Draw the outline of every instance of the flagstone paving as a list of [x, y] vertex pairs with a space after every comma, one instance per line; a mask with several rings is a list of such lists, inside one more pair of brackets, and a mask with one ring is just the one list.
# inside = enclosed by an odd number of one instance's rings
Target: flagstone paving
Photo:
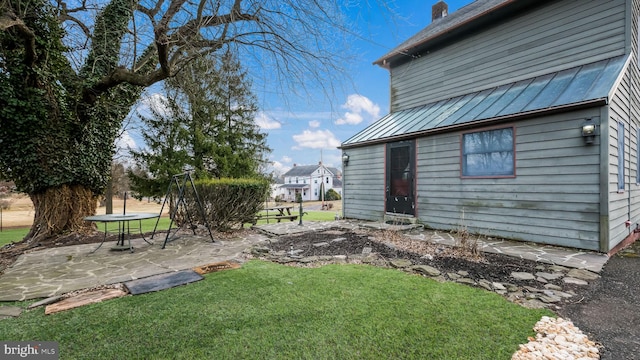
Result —
[[182, 236], [167, 244], [166, 249], [161, 249], [162, 241], [156, 240], [155, 245], [149, 245], [141, 239], [132, 239], [135, 252], [123, 251], [110, 251], [108, 244], [104, 244], [97, 252], [90, 253], [97, 247], [96, 243], [39, 250], [24, 254], [0, 276], [0, 301], [19, 301], [60, 295], [71, 291], [127, 281], [164, 273], [178, 271], [225, 260], [239, 259], [243, 251], [252, 246], [266, 240], [267, 235], [253, 234], [249, 237], [211, 242], [210, 238], [190, 235]]
[[[245, 250], [268, 241], [270, 237], [298, 234], [311, 231], [321, 231], [331, 228], [356, 229], [364, 226], [382, 229], [393, 229], [397, 227], [376, 223], [367, 223], [345, 220], [328, 222], [286, 222], [256, 226], [257, 232], [248, 232], [246, 237], [231, 239], [217, 239], [213, 242], [206, 236], [182, 235], [161, 250], [163, 239], [156, 238], [153, 246], [140, 239], [131, 240], [135, 251], [111, 251], [109, 244], [105, 244], [95, 252], [97, 244], [88, 244], [39, 250], [24, 254], [0, 277], [0, 301], [19, 301], [56, 296], [76, 290], [128, 281], [150, 276], [192, 268], [217, 262], [233, 260], [240, 261]], [[563, 248], [500, 240], [480, 241], [479, 247], [484, 251], [504, 254], [567, 267], [600, 272], [608, 259], [607, 255]], [[455, 239], [451, 233], [413, 228], [410, 233], [411, 238], [454, 246]]]

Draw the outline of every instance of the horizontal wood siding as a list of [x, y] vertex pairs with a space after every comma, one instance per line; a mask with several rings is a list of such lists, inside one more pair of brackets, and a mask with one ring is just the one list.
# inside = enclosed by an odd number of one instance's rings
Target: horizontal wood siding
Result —
[[349, 162], [347, 166], [343, 166], [343, 213], [346, 218], [351, 218], [375, 221], [381, 220], [384, 216], [385, 180], [385, 145], [375, 145], [367, 147], [350, 149], [344, 151], [349, 155]]
[[[629, 94], [629, 85], [630, 75], [626, 74], [613, 96], [610, 103], [609, 138], [609, 167], [610, 171], [609, 178], [609, 250], [629, 235], [630, 229], [626, 226], [625, 222], [630, 220], [630, 190], [632, 186], [630, 182], [630, 138], [631, 134], [630, 123], [629, 103], [630, 99]], [[624, 153], [625, 163], [624, 170], [620, 168], [618, 160], [620, 152], [618, 141], [619, 137], [624, 137]], [[625, 171], [625, 187], [624, 191], [618, 191], [618, 175], [621, 171]], [[624, 134], [619, 133], [619, 123], [624, 124]]]
[[497, 26], [470, 36], [447, 47], [439, 49], [391, 69], [391, 110], [397, 111], [472, 92], [620, 55], [625, 54], [625, 1], [580, 0], [576, 1], [559, 1], [538, 9]]
[[[631, 2], [632, 14], [630, 24], [629, 51], [632, 55], [632, 59], [623, 79], [615, 91], [610, 101], [609, 114], [609, 178], [609, 242], [608, 250], [612, 249], [630, 235], [640, 222], [640, 183], [636, 180], [639, 169], [638, 149], [639, 145], [638, 132], [640, 125], [639, 97], [638, 93], [640, 89], [638, 83], [640, 79], [638, 67], [638, 16], [640, 16], [640, 1], [635, 0]], [[618, 174], [621, 170], [618, 165], [619, 152], [618, 141], [619, 136], [624, 136], [624, 157], [625, 186], [624, 191], [618, 191]], [[625, 127], [625, 134], [618, 134], [618, 123], [623, 123]], [[630, 224], [625, 223], [629, 220]]]
[[631, 5], [630, 41], [632, 58], [628, 72], [630, 82], [629, 86], [631, 111], [631, 122], [632, 126], [630, 150], [631, 154], [630, 159], [630, 174], [631, 178], [630, 185], [630, 198], [631, 208], [630, 217], [633, 229], [640, 223], [640, 184], [637, 180], [637, 175], [640, 170], [640, 160], [637, 155], [640, 150], [640, 140], [638, 137], [638, 129], [640, 129], [640, 68], [639, 64], [640, 58], [638, 54], [640, 43], [638, 31], [640, 26], [640, 0], [632, 0]]
[[580, 130], [586, 118], [599, 118], [600, 108], [571, 112], [514, 123], [516, 138], [516, 177], [497, 179], [460, 179], [460, 133], [441, 134], [418, 139], [417, 170], [417, 182], [419, 218], [425, 225], [437, 229], [455, 229], [462, 225], [471, 231], [488, 235], [593, 250], [599, 250], [600, 205], [599, 200], [599, 139], [592, 145], [585, 145]]

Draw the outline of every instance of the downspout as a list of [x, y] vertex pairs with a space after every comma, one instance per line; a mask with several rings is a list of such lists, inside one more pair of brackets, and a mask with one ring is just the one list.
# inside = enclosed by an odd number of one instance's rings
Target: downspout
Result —
[[[631, 147], [632, 125], [632, 102], [631, 98], [633, 97], [633, 84], [630, 87], [630, 95], [628, 98], [628, 111], [629, 131], [628, 154], [628, 190], [627, 197], [628, 217], [627, 228], [631, 225], [632, 221], [631, 216], [632, 215], [631, 208], [631, 193], [632, 189], [631, 182]], [[627, 236], [632, 233], [629, 230]], [[630, 81], [632, 77], [629, 73]]]
[[610, 139], [609, 136], [609, 110], [608, 105], [601, 107], [599, 123], [600, 127], [600, 190], [599, 203], [600, 211], [599, 234], [599, 251], [605, 253], [609, 252], [610, 234], [609, 209], [609, 176], [610, 172], [609, 163], [609, 150], [608, 148]]

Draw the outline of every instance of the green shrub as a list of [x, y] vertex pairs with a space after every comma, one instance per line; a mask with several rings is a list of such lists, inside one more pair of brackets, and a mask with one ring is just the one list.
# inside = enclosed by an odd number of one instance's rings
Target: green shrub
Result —
[[333, 189], [330, 189], [326, 192], [325, 197], [325, 201], [330, 201], [341, 200], [341, 198], [340, 194]]
[[[241, 227], [243, 223], [251, 221], [262, 208], [270, 187], [269, 182], [263, 179], [237, 179], [224, 178], [218, 179], [197, 180], [195, 186], [203, 206], [206, 217], [210, 227], [222, 231], [228, 231], [234, 228]], [[188, 192], [185, 197], [186, 208], [195, 224], [203, 224], [196, 201], [190, 200]], [[176, 217], [178, 224], [185, 224], [186, 214], [182, 213]]]

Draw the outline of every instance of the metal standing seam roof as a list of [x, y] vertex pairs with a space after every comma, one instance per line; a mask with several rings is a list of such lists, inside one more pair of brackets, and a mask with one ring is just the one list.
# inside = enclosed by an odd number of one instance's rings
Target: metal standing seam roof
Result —
[[507, 84], [447, 99], [412, 108], [390, 113], [342, 143], [342, 147], [364, 142], [368, 142], [480, 121], [507, 117], [542, 110], [549, 110], [599, 99], [606, 99], [625, 63], [626, 55], [612, 58]]

